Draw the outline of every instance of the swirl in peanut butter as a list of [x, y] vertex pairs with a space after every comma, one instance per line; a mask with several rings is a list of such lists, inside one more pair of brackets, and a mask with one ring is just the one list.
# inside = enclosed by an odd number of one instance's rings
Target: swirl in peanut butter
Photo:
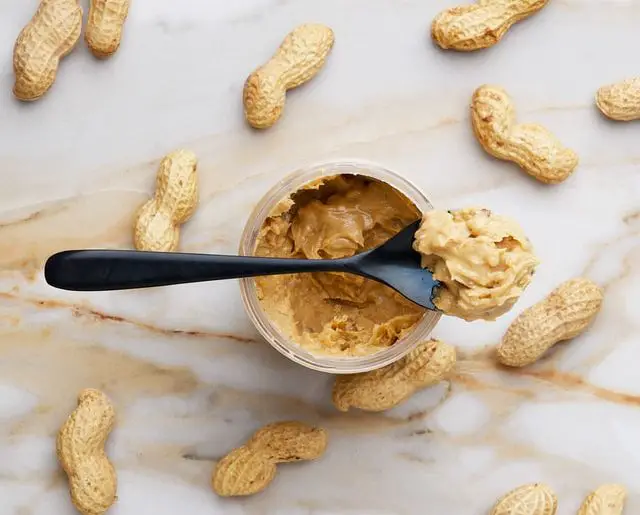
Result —
[[[338, 273], [315, 273], [256, 278], [257, 293], [263, 310], [282, 333], [312, 353], [351, 356], [369, 355], [389, 347], [411, 330], [422, 317], [425, 311], [384, 285], [355, 275]], [[364, 176], [340, 175], [325, 178], [305, 186], [277, 206], [261, 228], [255, 252], [259, 256], [317, 259], [348, 257], [379, 245], [421, 216], [415, 205], [391, 186]]]
[[470, 321], [480, 319], [493, 320], [510, 310], [530, 282], [538, 262], [528, 238], [514, 221], [485, 209], [468, 208], [456, 211], [432, 211], [425, 214], [420, 228], [416, 234], [414, 249], [422, 254], [422, 265], [433, 272], [435, 278], [443, 283], [435, 300], [435, 305], [445, 313]]

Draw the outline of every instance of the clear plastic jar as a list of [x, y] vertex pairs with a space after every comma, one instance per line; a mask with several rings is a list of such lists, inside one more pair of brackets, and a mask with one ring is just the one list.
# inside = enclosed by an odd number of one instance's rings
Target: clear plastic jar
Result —
[[[295, 362], [312, 369], [335, 374], [359, 373], [376, 369], [395, 362], [428, 337], [442, 314], [428, 310], [412, 331], [388, 348], [368, 356], [354, 357], [341, 357], [312, 354], [280, 332], [263, 310], [257, 295], [255, 281], [251, 279], [240, 279], [242, 300], [247, 314], [261, 335], [277, 350]], [[259, 232], [266, 219], [277, 204], [304, 185], [321, 177], [345, 174], [366, 176], [386, 183], [405, 195], [422, 213], [434, 209], [429, 201], [417, 187], [395, 173], [376, 164], [363, 161], [337, 161], [321, 163], [299, 170], [284, 178], [266, 193], [250, 215], [242, 235], [239, 253], [246, 256], [254, 254]]]

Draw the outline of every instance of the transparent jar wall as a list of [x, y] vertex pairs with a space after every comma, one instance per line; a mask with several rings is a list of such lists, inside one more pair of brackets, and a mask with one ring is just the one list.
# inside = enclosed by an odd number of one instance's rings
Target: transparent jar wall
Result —
[[[257, 296], [254, 279], [241, 279], [240, 284], [242, 300], [247, 314], [259, 332], [273, 347], [293, 361], [311, 369], [335, 374], [358, 373], [376, 369], [396, 361], [428, 337], [440, 318], [440, 313], [428, 311], [412, 331], [387, 349], [368, 356], [358, 357], [338, 357], [311, 354], [279, 331], [262, 309]], [[242, 235], [239, 252], [242, 255], [253, 255], [259, 231], [265, 220], [277, 204], [304, 185], [321, 177], [345, 174], [366, 176], [389, 184], [407, 197], [422, 213], [434, 209], [425, 195], [412, 184], [395, 173], [376, 164], [363, 161], [337, 161], [321, 163], [296, 171], [279, 182], [262, 198], [249, 217]]]

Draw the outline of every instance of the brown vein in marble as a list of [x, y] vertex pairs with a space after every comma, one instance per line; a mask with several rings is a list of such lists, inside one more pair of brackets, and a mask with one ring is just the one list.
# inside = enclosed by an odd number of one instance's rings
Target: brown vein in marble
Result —
[[420, 456], [414, 453], [404, 451], [397, 454], [398, 457], [405, 460], [405, 461], [423, 464], [433, 464], [437, 461], [432, 458], [427, 459]]
[[[147, 470], [154, 474], [162, 473], [195, 486], [207, 488], [211, 472], [211, 461], [207, 460], [200, 461], [186, 459], [184, 450], [186, 445], [167, 442], [150, 443], [143, 440], [132, 442], [135, 446], [131, 448], [131, 452], [117, 459], [117, 467], [121, 469]], [[220, 455], [226, 454], [227, 450]]]
[[583, 110], [588, 109], [592, 109], [593, 105], [591, 103], [587, 104], [577, 104], [555, 105], [551, 105], [533, 108], [534, 109], [522, 109], [521, 112], [525, 114], [532, 113], [559, 112], [570, 112]]
[[[411, 139], [419, 139], [431, 132], [466, 122], [466, 118], [456, 118], [449, 115], [441, 116], [434, 121], [425, 120], [424, 113], [431, 112], [423, 96], [405, 98], [398, 99], [394, 97], [387, 102], [381, 101], [363, 106], [354, 113], [348, 115], [340, 114], [335, 117], [327, 117], [326, 106], [319, 107], [312, 126], [301, 126], [296, 128], [299, 145], [291, 146], [290, 140], [271, 139], [267, 142], [258, 138], [254, 143], [258, 146], [262, 144], [267, 145], [272, 153], [274, 144], [287, 145], [287, 158], [291, 163], [296, 162], [296, 157], [308, 155], [310, 148], [316, 149], [318, 141], [327, 141], [323, 153], [352, 153], [363, 147], [374, 150], [374, 154], [379, 152], [381, 143], [390, 143], [397, 140], [406, 146]], [[221, 161], [219, 155], [215, 168], [222, 169], [231, 167], [241, 169], [257, 164], [255, 156], [262, 154], [258, 151], [249, 155], [241, 150], [246, 145], [246, 141], [238, 141], [234, 138], [215, 138], [221, 140], [221, 146], [230, 157]], [[254, 180], [262, 176], [266, 176], [269, 172], [259, 172], [240, 177], [235, 174], [228, 178], [232, 181], [224, 187], [217, 183], [215, 192], [211, 195], [203, 190], [202, 199], [207, 201], [226, 190], [232, 190], [237, 187], [239, 181]], [[347, 130], [357, 130], [363, 127], [376, 127], [376, 132], [367, 131], [364, 139], [354, 141], [349, 138], [339, 137]], [[584, 106], [548, 106], [527, 111], [529, 113], [548, 110], [556, 111], [580, 109]], [[285, 163], [279, 162], [273, 164], [274, 169], [286, 172]], [[396, 129], [381, 133], [379, 127]], [[318, 133], [333, 135], [327, 138], [319, 138]], [[375, 120], [383, 115], [385, 119], [379, 123]], [[393, 106], [393, 110], [386, 109], [387, 106]], [[486, 182], [482, 182], [482, 187], [486, 187]], [[490, 189], [495, 189], [495, 185], [490, 185]], [[207, 142], [207, 146], [211, 147], [211, 142]], [[203, 157], [201, 166], [205, 166]], [[424, 109], [419, 108], [423, 103]]]
[[[640, 164], [640, 156], [625, 156], [621, 159], [617, 159], [613, 158], [612, 159], [599, 161], [594, 159], [582, 159], [580, 163], [580, 169], [608, 168], [629, 165], [636, 165]], [[638, 172], [635, 170], [630, 173], [634, 174]]]
[[623, 222], [624, 224], [632, 226], [637, 223], [640, 222], [640, 210], [638, 210], [628, 213], [623, 216]]
[[[640, 235], [640, 229], [634, 230], [622, 234], [612, 240], [600, 244], [589, 260], [581, 274], [589, 277], [591, 269], [596, 266], [600, 259], [602, 259], [604, 253], [610, 250], [614, 245], [628, 240], [633, 241]], [[634, 246], [622, 255], [622, 271], [618, 274], [609, 280], [600, 284], [606, 292], [614, 285], [619, 284], [623, 281], [627, 280], [634, 270], [634, 265], [638, 266], [640, 263], [639, 259], [633, 259], [633, 255], [638, 253], [638, 249], [640, 249], [640, 244]], [[624, 216], [623, 221], [626, 225], [633, 226], [629, 221], [633, 222], [635, 215], [631, 218]]]
[[[383, 133], [379, 133], [374, 136], [361, 140], [353, 140], [340, 144], [336, 144], [332, 146], [332, 151], [343, 151], [347, 149], [351, 150], [355, 147], [374, 145], [399, 139], [406, 143], [406, 138], [413, 136], [421, 136], [427, 133], [451, 126], [461, 123], [461, 120], [449, 117], [444, 117], [429, 125], [425, 125], [414, 128], [409, 128]], [[383, 124], [376, 124], [377, 127]]]
[[[133, 214], [144, 196], [137, 192], [105, 191], [55, 202], [51, 205], [37, 210], [19, 219], [0, 224], [0, 269], [19, 271], [28, 278], [32, 278], [40, 271], [45, 260], [55, 252], [72, 248], [131, 247], [131, 231]], [[113, 210], [115, 205], [119, 206], [117, 210]]]
[[36, 210], [24, 216], [6, 222], [0, 223], [0, 230], [21, 224], [24, 224], [35, 221], [43, 217], [55, 215], [67, 209], [67, 205], [63, 203], [57, 205], [49, 206]]
[[[459, 353], [461, 367], [464, 371], [465, 363], [470, 363], [476, 372], [470, 372], [458, 371], [453, 378], [454, 384], [460, 384], [470, 390], [497, 390], [531, 398], [535, 397], [535, 392], [529, 389], [517, 388], [502, 384], [498, 385], [479, 378], [477, 371], [481, 370], [500, 373], [515, 378], [531, 378], [554, 386], [567, 391], [585, 393], [602, 400], [618, 404], [634, 406], [640, 406], [640, 395], [625, 393], [601, 387], [590, 383], [580, 375], [570, 372], [565, 372], [552, 368], [531, 367], [527, 368], [507, 368], [496, 363], [493, 358], [493, 348], [486, 348], [474, 353]], [[554, 350], [545, 360], [548, 364], [553, 358]]]
[[[389, 139], [405, 138], [411, 136], [418, 136], [450, 126], [469, 123], [465, 112], [465, 116], [460, 118], [449, 115], [441, 116], [433, 122], [424, 120], [424, 114], [432, 111], [423, 96], [407, 98], [405, 94], [402, 98], [392, 98], [385, 102], [378, 99], [375, 103], [365, 104], [359, 110], [352, 114], [333, 119], [329, 126], [323, 128], [329, 130], [334, 129], [353, 128], [353, 121], [358, 125], [377, 128], [393, 126], [392, 120], [396, 119], [403, 122], [397, 124], [399, 130], [380, 133], [367, 140], [355, 141], [349, 141], [341, 146], [334, 146], [333, 149], [338, 149], [364, 143], [376, 144]], [[524, 115], [548, 112], [571, 112], [593, 108], [592, 104], [583, 104], [550, 105], [520, 110]], [[379, 116], [384, 116], [385, 123], [373, 124], [371, 119]], [[411, 123], [411, 116], [415, 117], [414, 128]], [[438, 100], [430, 97], [429, 102], [430, 103]], [[419, 104], [424, 104], [425, 108], [421, 109]], [[451, 104], [459, 108], [461, 104]]]
[[[591, 384], [578, 374], [549, 368], [554, 357], [553, 353], [545, 360], [547, 368], [532, 367], [523, 369], [511, 369], [498, 365], [493, 356], [494, 352], [493, 346], [473, 351], [459, 351], [459, 364], [458, 371], [452, 379], [455, 392], [463, 390], [471, 391], [480, 397], [484, 406], [490, 411], [491, 417], [481, 429], [469, 434], [456, 435], [428, 428], [422, 431], [425, 438], [429, 439], [432, 445], [445, 442], [457, 448], [464, 446], [472, 448], [485, 446], [492, 449], [494, 454], [490, 468], [504, 461], [540, 460], [545, 457], [546, 462], [571, 469], [585, 469], [585, 464], [571, 458], [540, 450], [534, 445], [513, 440], [509, 434], [505, 434], [503, 430], [509, 419], [526, 403], [542, 401], [547, 390], [539, 388], [542, 384], [552, 391], [557, 390], [587, 395], [595, 399], [635, 408], [640, 404], [640, 396], [612, 390]], [[424, 458], [414, 453], [409, 457], [399, 453], [398, 458], [416, 462]], [[568, 398], [552, 395], [549, 400], [555, 402], [566, 402]], [[475, 475], [483, 475], [487, 473], [486, 466]], [[414, 431], [410, 436], [422, 437], [419, 432]], [[534, 380], [536, 385], [525, 382]]]
[[31, 298], [13, 293], [6, 293], [0, 292], [0, 299], [15, 300], [19, 300], [35, 306], [42, 309], [69, 309], [74, 317], [78, 317], [85, 318], [96, 321], [106, 321], [115, 323], [128, 324], [156, 334], [174, 335], [203, 338], [216, 338], [230, 340], [242, 343], [259, 343], [258, 339], [230, 333], [163, 328], [144, 322], [121, 316], [104, 313], [90, 307], [59, 300]]
[[[605, 305], [601, 317], [606, 314], [606, 334], [609, 342], [622, 341], [635, 331], [633, 325], [634, 321], [628, 316], [628, 312], [624, 307], [624, 303], [629, 301], [625, 287], [628, 283], [633, 284], [634, 277], [640, 269], [634, 269], [640, 262], [640, 245], [636, 245], [627, 252], [622, 253], [619, 273], [607, 280], [600, 281], [605, 291]], [[590, 353], [586, 361], [582, 366], [587, 368], [583, 373], [587, 373], [594, 367], [601, 363], [616, 351], [616, 344], [601, 345]], [[628, 241], [634, 241], [640, 231], [635, 231], [631, 236], [625, 235], [617, 239], [614, 243], [620, 243], [624, 244]], [[598, 256], [594, 256], [589, 262], [583, 275], [590, 276], [590, 269], [598, 264]], [[604, 244], [598, 253], [604, 254], [604, 250], [609, 250], [610, 245]], [[617, 306], [618, 302], [621, 306]]]
[[[43, 434], [52, 435], [74, 406], [76, 395], [82, 388], [91, 387], [105, 390], [119, 406], [123, 407], [133, 402], [139, 397], [173, 395], [184, 396], [194, 391], [200, 383], [191, 371], [183, 367], [160, 366], [130, 355], [89, 343], [63, 339], [50, 333], [50, 329], [36, 330], [25, 329], [18, 331], [10, 331], [0, 334], [0, 377], [8, 383], [38, 396], [39, 404], [34, 411], [9, 423], [8, 435]], [[124, 410], [119, 410], [119, 416], [123, 422], [127, 418]]]
[[613, 403], [634, 406], [640, 406], [640, 395], [629, 394], [608, 389], [591, 384], [579, 375], [567, 372], [561, 372], [557, 370], [525, 370], [520, 370], [518, 375], [529, 377], [549, 382], [558, 387], [568, 390], [576, 390], [584, 392], [603, 400]]
[[628, 2], [621, 2], [618, 0], [614, 0], [594, 2], [593, 4], [588, 3], [583, 0], [558, 0], [557, 5], [566, 7], [573, 11], [582, 10], [598, 9], [606, 13], [617, 13], [623, 16], [628, 16], [627, 10], [635, 11], [639, 9], [640, 6], [632, 1]]
[[[344, 144], [336, 143], [331, 146], [332, 151], [352, 150], [352, 147], [372, 145], [384, 140], [414, 135], [418, 135], [452, 125], [460, 124], [461, 120], [450, 117], [445, 117], [437, 120], [434, 124], [413, 129], [404, 129], [399, 131], [377, 135], [369, 139], [360, 141], [349, 141]], [[226, 192], [235, 190], [245, 184], [255, 183], [257, 179], [282, 172], [292, 172], [301, 165], [293, 165], [291, 169], [282, 168], [283, 164], [279, 163], [276, 168], [239, 177], [235, 174], [230, 175], [235, 181], [222, 188], [218, 182], [215, 191], [208, 193], [202, 191], [201, 200], [201, 208], [210, 201], [221, 194]], [[239, 150], [230, 152], [230, 159], [225, 162], [220, 162], [214, 167], [220, 169], [230, 168], [241, 169], [243, 165], [255, 164], [256, 157], [262, 153], [258, 151], [247, 154], [240, 149], [245, 146], [246, 142], [235, 143], [230, 141], [228, 145], [236, 145]], [[300, 150], [299, 155], [308, 154], [308, 149], [303, 145], [310, 141], [314, 141], [314, 138], [300, 137], [300, 144], [293, 147], [287, 142], [288, 158], [295, 157], [294, 151]], [[347, 126], [350, 127], [344, 117], [338, 121], [332, 120], [323, 129], [327, 132], [343, 129]], [[245, 159], [245, 162], [238, 163], [238, 159]], [[367, 122], [367, 117], [362, 120], [363, 124]], [[314, 125], [312, 129], [317, 129], [318, 125]], [[375, 124], [379, 127], [383, 124]], [[416, 112], [413, 108], [411, 112]]]

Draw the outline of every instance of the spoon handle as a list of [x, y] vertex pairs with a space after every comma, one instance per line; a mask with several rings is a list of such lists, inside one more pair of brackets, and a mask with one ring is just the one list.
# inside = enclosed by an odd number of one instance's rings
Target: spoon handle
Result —
[[325, 260], [319, 259], [314, 260], [234, 256], [184, 253], [135, 251], [129, 250], [70, 250], [55, 254], [46, 261], [44, 272], [47, 283], [56, 288], [75, 291], [101, 291], [143, 288], [197, 282], [293, 273], [327, 271], [352, 272], [348, 259]]

